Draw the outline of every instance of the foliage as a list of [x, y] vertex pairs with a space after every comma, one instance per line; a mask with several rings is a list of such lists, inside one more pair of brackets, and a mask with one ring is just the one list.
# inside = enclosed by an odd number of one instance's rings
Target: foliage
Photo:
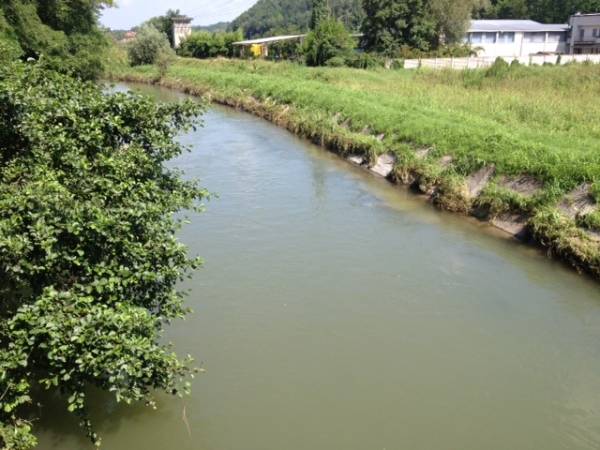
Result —
[[136, 37], [128, 46], [128, 55], [130, 64], [134, 66], [138, 65], [155, 64], [161, 58], [173, 53], [166, 35], [150, 25], [143, 25], [138, 31]]
[[385, 60], [381, 57], [374, 54], [363, 52], [356, 52], [349, 56], [345, 60], [345, 66], [361, 69], [372, 69], [378, 67], [383, 67], [385, 64]]
[[421, 50], [428, 50], [436, 46], [438, 42], [438, 37], [436, 31], [436, 24], [428, 9], [427, 0], [364, 0], [363, 5], [366, 13], [366, 17], [362, 25], [363, 37], [363, 45], [367, 50], [380, 52], [390, 56], [394, 55], [403, 44]]
[[112, 0], [80, 0], [76, 2], [68, 0], [6, 0], [0, 4], [0, 37], [9, 36], [13, 42], [17, 44], [23, 57], [42, 60], [47, 67], [86, 79], [96, 78], [101, 74], [103, 63], [103, 55], [107, 46], [107, 42], [97, 25], [97, 19], [102, 8], [113, 5]]
[[324, 65], [333, 58], [340, 57], [345, 57], [351, 52], [356, 44], [343, 24], [337, 20], [333, 19], [325, 19], [318, 25], [316, 29], [308, 34], [304, 43], [304, 53], [307, 65], [312, 66], [320, 66]]
[[157, 68], [159, 73], [158, 80], [163, 79], [167, 75], [169, 67], [175, 62], [176, 58], [175, 53], [171, 51], [160, 51], [155, 61], [155, 64]]
[[488, 77], [498, 78], [502, 78], [506, 77], [509, 73], [512, 67], [509, 63], [504, 60], [504, 58], [498, 57], [490, 67], [486, 69], [485, 74]]
[[482, 10], [480, 14], [484, 17], [507, 19], [530, 19], [546, 23], [565, 23], [570, 15], [577, 12], [588, 13], [596, 12], [600, 11], [600, 0], [564, 0], [560, 1], [552, 0], [491, 0], [489, 7]]
[[[312, 13], [312, 0], [258, 0], [255, 5], [234, 20], [230, 26], [232, 30], [244, 29], [245, 37], [251, 38], [284, 34], [306, 33], [310, 28]], [[328, 6], [332, 16], [343, 22], [348, 29], [358, 30], [364, 16], [360, 0], [328, 0]]]
[[331, 58], [325, 62], [325, 65], [329, 67], [344, 67], [346, 64], [346, 59], [340, 56], [336, 56], [332, 58]]
[[236, 32], [218, 32], [214, 33], [204, 32], [194, 32], [183, 42], [178, 50], [178, 54], [182, 56], [198, 58], [210, 58], [219, 56], [226, 57], [230, 57], [234, 56], [234, 48], [233, 43], [244, 39], [241, 32]]
[[486, 75], [486, 71], [359, 71], [352, 69], [325, 70], [292, 64], [277, 64], [261, 61], [249, 63], [238, 61], [209, 61], [181, 60], [171, 68], [170, 78], [211, 92], [222, 100], [246, 92], [257, 99], [266, 98], [295, 106], [308, 114], [312, 111], [332, 116], [339, 112], [358, 132], [369, 126], [374, 132], [387, 135], [386, 148], [395, 148], [399, 143], [409, 142], [422, 148], [436, 147], [435, 155], [450, 155], [454, 157], [453, 170], [466, 174], [482, 163], [494, 163], [499, 174], [512, 175], [529, 174], [544, 182], [548, 189], [558, 186], [563, 191], [585, 182], [600, 183], [600, 123], [594, 118], [600, 115], [600, 103], [589, 100], [600, 96], [600, 66], [577, 65], [540, 67], [512, 66], [507, 76], [500, 78]]
[[297, 60], [299, 61], [302, 57], [303, 49], [303, 44], [296, 40], [289, 40], [287, 41], [276, 42], [269, 45], [268, 59], [277, 61], [284, 60], [292, 61]]
[[179, 173], [166, 168], [163, 163], [182, 153], [182, 147], [174, 139], [179, 130], [190, 127], [200, 109], [193, 103], [162, 105], [132, 94], [104, 95], [100, 87], [44, 70], [38, 65], [18, 63], [0, 67], [0, 296], [2, 303], [0, 314], [0, 447], [21, 450], [35, 445], [31, 424], [24, 411], [34, 388], [57, 390], [67, 399], [68, 410], [78, 415], [92, 440], [97, 441], [87, 414], [86, 389], [91, 386], [113, 393], [118, 401], [129, 402], [144, 400], [152, 403], [151, 392], [157, 389], [176, 394], [186, 391], [184, 379], [189, 373], [188, 363], [180, 360], [160, 341], [164, 324], [185, 314], [182, 295], [175, 287], [185, 274], [199, 266], [199, 260], [190, 258], [174, 234], [181, 223], [172, 216], [179, 210], [196, 207], [206, 193], [193, 182], [184, 181]]
[[446, 44], [455, 44], [463, 41], [470, 24], [471, 16], [474, 8], [479, 4], [479, 0], [429, 0], [429, 8], [436, 24], [437, 31], [441, 38], [441, 43]]
[[330, 12], [326, 0], [312, 0], [312, 7], [310, 25], [310, 29], [315, 30], [320, 24], [323, 21], [330, 17]]
[[146, 21], [142, 26], [147, 25], [151, 26], [155, 28], [162, 33], [167, 36], [171, 47], [175, 46], [174, 45], [173, 24], [173, 18], [181, 15], [180, 10], [175, 10], [169, 9], [164, 15], [160, 16], [154, 17]]

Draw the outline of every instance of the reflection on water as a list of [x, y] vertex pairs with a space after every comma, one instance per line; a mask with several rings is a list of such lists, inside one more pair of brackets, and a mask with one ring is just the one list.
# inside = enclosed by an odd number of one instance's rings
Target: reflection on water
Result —
[[[220, 196], [181, 233], [181, 239], [206, 260], [206, 266], [186, 285], [195, 314], [168, 332], [181, 354], [192, 353], [208, 372], [195, 380], [193, 395], [183, 401], [160, 395], [158, 411], [117, 406], [102, 395], [94, 395], [95, 415], [107, 449], [296, 450], [432, 449], [489, 450], [522, 449], [595, 449], [600, 448], [600, 293], [596, 284], [547, 259], [536, 250], [495, 236], [482, 224], [435, 210], [418, 198], [373, 177], [259, 119], [217, 106], [206, 115], [206, 127], [181, 138], [194, 149], [175, 163]], [[86, 449], [74, 421], [55, 398], [44, 407], [39, 425], [42, 449]], [[146, 91], [167, 100], [183, 96], [146, 87]], [[192, 430], [189, 435], [183, 418], [184, 412]]]

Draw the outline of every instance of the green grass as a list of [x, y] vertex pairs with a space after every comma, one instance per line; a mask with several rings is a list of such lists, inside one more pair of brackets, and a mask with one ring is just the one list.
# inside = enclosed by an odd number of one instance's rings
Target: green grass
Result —
[[[412, 172], [424, 182], [438, 186], [441, 193], [448, 196], [447, 208], [467, 211], [474, 205], [464, 198], [464, 205], [456, 205], [457, 197], [465, 177], [484, 166], [495, 164], [497, 177], [504, 175], [531, 175], [543, 183], [544, 189], [531, 200], [490, 187], [475, 203], [490, 203], [492, 213], [511, 211], [546, 217], [564, 194], [582, 183], [591, 183], [593, 196], [600, 202], [600, 66], [582, 65], [531, 67], [514, 67], [496, 74], [492, 71], [454, 71], [362, 70], [338, 68], [309, 68], [289, 63], [274, 63], [259, 61], [179, 59], [162, 83], [197, 93], [208, 93], [217, 101], [244, 107], [341, 152], [364, 153], [373, 158], [377, 153], [394, 152], [398, 157], [399, 171]], [[571, 237], [586, 246], [586, 268], [593, 264], [600, 275], [600, 252], [597, 242], [587, 239], [571, 221], [560, 241], [562, 249]], [[114, 77], [149, 81], [157, 76], [153, 67], [132, 68], [114, 67]], [[432, 148], [424, 162], [415, 158], [415, 149]], [[453, 156], [453, 164], [442, 170], [437, 162], [445, 155]], [[578, 223], [596, 229], [596, 216], [587, 221], [578, 218]], [[386, 135], [381, 142], [374, 137], [381, 134]], [[536, 229], [543, 229], [538, 220]]]

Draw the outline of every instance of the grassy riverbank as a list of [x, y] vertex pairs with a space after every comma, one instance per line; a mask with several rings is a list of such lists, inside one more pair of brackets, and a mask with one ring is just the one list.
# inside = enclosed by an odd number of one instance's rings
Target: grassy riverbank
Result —
[[[521, 225], [536, 240], [578, 267], [600, 276], [600, 243], [596, 235], [600, 228], [600, 215], [594, 207], [600, 196], [600, 67], [583, 65], [560, 67], [517, 67], [497, 71], [445, 72], [409, 71], [365, 71], [335, 68], [307, 68], [291, 64], [220, 60], [206, 61], [179, 59], [160, 83], [196, 94], [206, 94], [216, 101], [249, 110], [345, 155], [360, 155], [373, 164], [382, 153], [392, 154], [397, 162], [390, 178], [395, 181], [409, 184], [430, 196], [435, 203], [446, 209], [474, 214], [518, 232]], [[111, 76], [117, 79], [149, 82], [157, 78], [154, 67], [129, 68], [122, 65], [114, 67]]]

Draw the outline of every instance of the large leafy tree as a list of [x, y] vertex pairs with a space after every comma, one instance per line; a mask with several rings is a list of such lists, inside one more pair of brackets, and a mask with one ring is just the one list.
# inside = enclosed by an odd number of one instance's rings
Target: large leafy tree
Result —
[[303, 49], [307, 65], [312, 66], [320, 66], [324, 65], [333, 58], [348, 56], [354, 47], [355, 43], [353, 39], [345, 27], [340, 21], [331, 18], [322, 20], [318, 25], [315, 30], [308, 34], [304, 43]]
[[312, 0], [312, 8], [310, 26], [311, 30], [315, 30], [321, 22], [325, 20], [330, 16], [330, 12], [327, 4], [327, 0]]
[[436, 24], [426, 0], [364, 0], [363, 4], [366, 15], [362, 28], [364, 34], [363, 43], [366, 49], [391, 54], [398, 50], [401, 46], [405, 45], [422, 50], [428, 50], [437, 45], [438, 37], [436, 30]]
[[473, 11], [482, 5], [480, 0], [429, 0], [429, 9], [436, 26], [438, 34], [443, 43], [451, 44], [461, 42], [464, 37], [469, 26]]
[[180, 360], [160, 341], [164, 324], [186, 313], [177, 283], [200, 262], [190, 257], [174, 235], [181, 222], [173, 216], [178, 210], [196, 207], [206, 193], [196, 183], [183, 180], [178, 172], [166, 168], [164, 163], [184, 150], [174, 139], [179, 130], [190, 127], [199, 111], [197, 104], [164, 105], [130, 94], [105, 95], [100, 88], [31, 64], [17, 63], [0, 66], [0, 405], [0, 448], [23, 450], [35, 445], [30, 419], [23, 410], [31, 401], [32, 388], [57, 390], [66, 397], [69, 410], [78, 415], [91, 438], [97, 440], [87, 414], [86, 391], [90, 385], [112, 393], [118, 401], [152, 400], [151, 392], [157, 388], [172, 393], [183, 393], [189, 364]]

